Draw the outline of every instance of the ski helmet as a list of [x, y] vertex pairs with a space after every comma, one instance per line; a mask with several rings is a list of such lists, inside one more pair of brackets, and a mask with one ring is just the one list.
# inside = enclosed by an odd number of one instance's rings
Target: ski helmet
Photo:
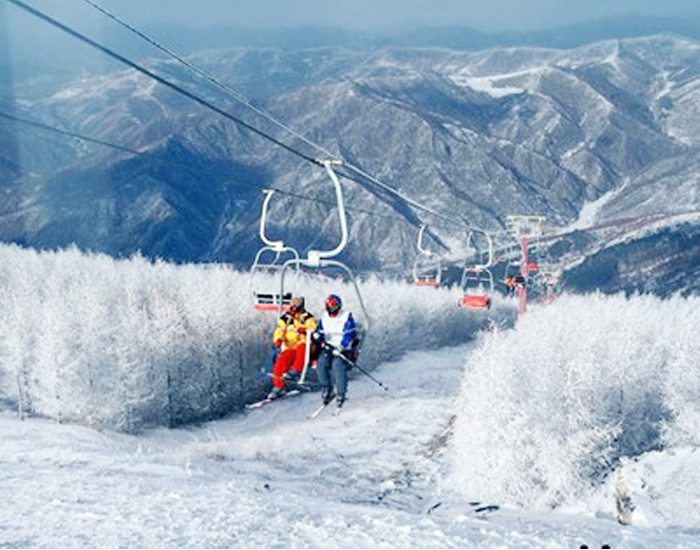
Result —
[[342, 307], [342, 303], [341, 298], [334, 294], [328, 296], [325, 303], [326, 311], [332, 316], [336, 315]]

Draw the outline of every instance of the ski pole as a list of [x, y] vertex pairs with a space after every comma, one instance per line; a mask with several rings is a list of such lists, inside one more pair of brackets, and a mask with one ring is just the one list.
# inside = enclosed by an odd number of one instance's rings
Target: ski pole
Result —
[[352, 367], [356, 368], [365, 375], [381, 387], [388, 392], [389, 388], [356, 363], [352, 361], [344, 355], [336, 348], [328, 344], [325, 344], [326, 347], [332, 350], [334, 355], [340, 358]]

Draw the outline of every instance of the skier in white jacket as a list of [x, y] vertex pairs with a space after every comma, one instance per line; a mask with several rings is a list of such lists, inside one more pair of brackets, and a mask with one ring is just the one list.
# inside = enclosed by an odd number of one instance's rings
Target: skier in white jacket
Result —
[[342, 407], [346, 398], [347, 386], [347, 372], [350, 364], [356, 360], [356, 352], [358, 340], [356, 323], [351, 313], [342, 309], [342, 302], [339, 296], [331, 294], [326, 300], [324, 312], [318, 325], [318, 331], [323, 347], [318, 363], [318, 377], [321, 388], [323, 403], [328, 404], [335, 398], [338, 407]]

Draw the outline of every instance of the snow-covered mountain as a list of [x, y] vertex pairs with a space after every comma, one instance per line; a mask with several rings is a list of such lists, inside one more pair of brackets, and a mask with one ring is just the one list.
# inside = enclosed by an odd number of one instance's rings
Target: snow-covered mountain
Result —
[[[508, 242], [504, 224], [509, 214], [546, 215], [548, 236], [539, 246], [540, 255], [568, 270], [564, 280], [572, 287], [612, 290], [697, 291], [698, 252], [696, 162], [699, 144], [700, 44], [674, 35], [605, 41], [569, 50], [518, 47], [475, 51], [439, 49], [391, 48], [370, 51], [333, 48], [290, 50], [245, 48], [200, 52], [189, 59], [296, 132], [292, 135], [252, 109], [193, 77], [174, 61], [151, 60], [147, 67], [310, 158], [321, 156], [307, 139], [445, 217], [500, 234], [499, 245]], [[226, 118], [132, 70], [82, 78], [45, 97], [15, 91], [14, 113], [52, 126], [168, 159], [164, 161], [40, 131], [15, 122], [5, 137], [18, 153], [3, 153], [3, 166], [20, 166], [20, 176], [6, 178], [6, 204], [0, 226], [0, 238], [42, 247], [77, 243], [80, 247], [122, 256], [140, 249], [144, 254], [182, 261], [216, 259], [247, 266], [258, 247], [257, 228], [263, 189], [273, 187], [294, 195], [277, 195], [271, 205], [268, 233], [301, 250], [336, 242], [333, 189], [324, 170]], [[451, 247], [451, 260], [465, 256], [467, 229], [423, 212], [416, 212], [406, 202], [363, 178], [343, 179], [351, 228], [346, 258], [359, 268], [406, 276], [415, 257], [418, 224], [427, 223], [437, 242]], [[598, 205], [583, 223], [581, 213], [590, 204]]]

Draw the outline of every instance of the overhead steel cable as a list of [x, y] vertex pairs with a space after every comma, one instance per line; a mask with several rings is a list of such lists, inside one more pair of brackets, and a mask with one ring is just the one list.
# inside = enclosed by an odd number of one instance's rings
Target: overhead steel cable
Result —
[[314, 143], [301, 134], [297, 132], [268, 113], [257, 107], [248, 99], [238, 92], [229, 86], [223, 83], [214, 76], [198, 67], [180, 55], [172, 51], [133, 26], [96, 3], [91, 0], [82, 0], [86, 3], [103, 14], [150, 44], [158, 50], [182, 64], [190, 70], [200, 76], [220, 90], [252, 110], [259, 115], [266, 119], [324, 155], [330, 159], [335, 159], [334, 155], [319, 145]]
[[[378, 186], [382, 189], [394, 195], [401, 200], [417, 209], [434, 216], [453, 225], [468, 229], [471, 229], [465, 222], [442, 214], [414, 200], [395, 189], [391, 187], [359, 168], [351, 164], [346, 164], [347, 169]], [[346, 174], [345, 177], [358, 181]]]
[[79, 134], [78, 133], [58, 128], [36, 121], [0, 111], [0, 117], [9, 120], [44, 130], [92, 143], [135, 155], [142, 156], [178, 165], [192, 170], [203, 171], [202, 167], [195, 166], [172, 158], [137, 150]]
[[[234, 99], [240, 102], [258, 114], [330, 159], [334, 159], [335, 155], [278, 120], [273, 116], [252, 104], [248, 99], [228, 86], [222, 83], [216, 78], [161, 44], [122, 19], [90, 0], [82, 0], [86, 3], [167, 55], [176, 60], [197, 74]], [[351, 171], [399, 198], [406, 203], [422, 211], [455, 225], [462, 227], [466, 225], [463, 220], [455, 220], [421, 204], [348, 162], [344, 160], [344, 165]], [[346, 178], [361, 183], [356, 179], [344, 174]]]
[[110, 56], [137, 71], [209, 109], [240, 125], [254, 133], [272, 142], [299, 157], [310, 162], [317, 162], [314, 158], [306, 155], [278, 140], [272, 136], [247, 123], [239, 118], [227, 112], [208, 101], [154, 73], [153, 72], [89, 38], [51, 17], [19, 0], [5, 0], [27, 12]]
[[[396, 213], [389, 213], [383, 214], [376, 211], [360, 208], [346, 206], [345, 210], [349, 212], [355, 212], [365, 214], [372, 217], [391, 219], [408, 223], [405, 218]], [[270, 187], [269, 189], [278, 193], [289, 197], [335, 207], [337, 203], [331, 201], [290, 192], [276, 188]]]
[[[204, 167], [183, 162], [170, 157], [155, 154], [126, 147], [109, 142], [86, 136], [72, 131], [60, 129], [37, 121], [0, 111], [0, 117], [15, 122], [36, 128], [45, 131], [69, 137], [131, 154], [137, 156], [141, 156], [184, 167], [196, 172], [207, 173], [211, 174], [213, 172]], [[294, 198], [305, 200], [326, 205], [336, 205], [330, 201], [289, 192], [282, 189], [270, 188], [279, 193]], [[359, 208], [348, 207], [347, 211], [362, 213], [370, 216], [391, 219], [406, 221], [405, 219], [397, 214], [380, 214], [375, 211]]]
[[[202, 105], [279, 146], [291, 153], [307, 161], [320, 165], [323, 159], [314, 158], [286, 144], [278, 139], [220, 108], [208, 101], [147, 69], [105, 46], [93, 40], [46, 14], [19, 0], [6, 0], [12, 4], [113, 58], [152, 79]], [[355, 166], [344, 162], [344, 167], [409, 205], [419, 210], [437, 217], [454, 225], [468, 229], [483, 229], [471, 227], [463, 221], [441, 214], [430, 208], [414, 200]], [[321, 147], [292, 132], [295, 136], [299, 137], [323, 154], [333, 158], [333, 155]], [[276, 121], [270, 115], [264, 114], [265, 117], [290, 131], [287, 127]], [[342, 174], [347, 178], [360, 183], [356, 178], [346, 174]], [[234, 98], [240, 101], [239, 94], [234, 94]], [[247, 106], [251, 107], [250, 102], [244, 101]]]

